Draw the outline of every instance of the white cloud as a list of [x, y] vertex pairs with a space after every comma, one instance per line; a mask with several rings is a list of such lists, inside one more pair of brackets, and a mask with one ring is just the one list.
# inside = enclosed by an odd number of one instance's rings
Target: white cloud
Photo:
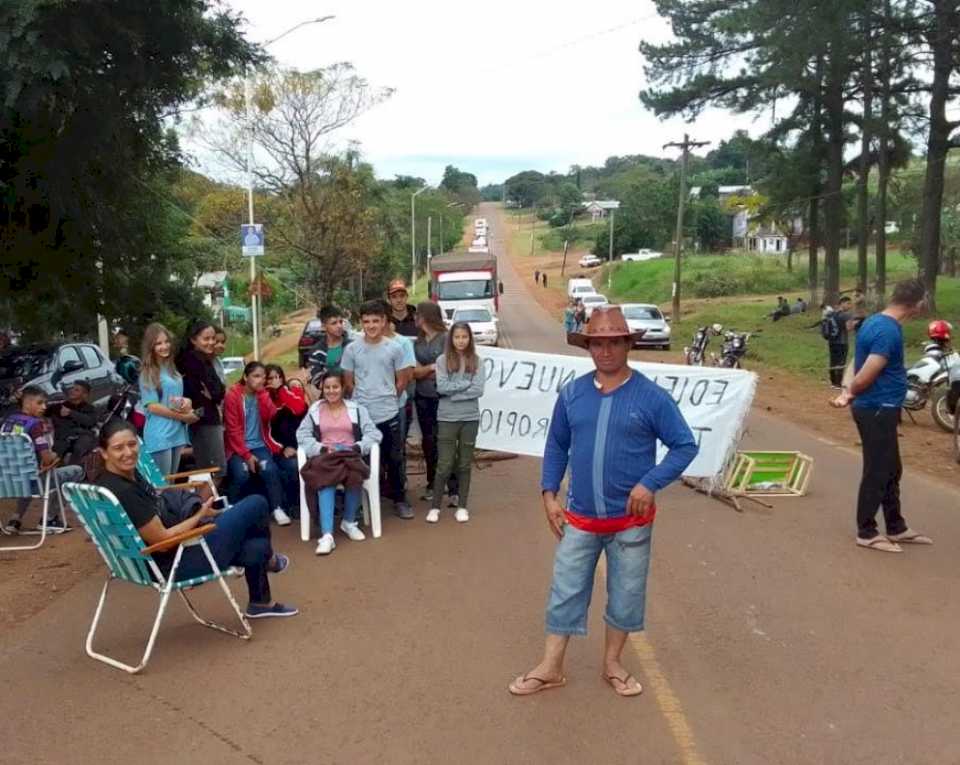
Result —
[[347, 60], [374, 85], [396, 88], [395, 96], [342, 131], [340, 140], [356, 139], [381, 177], [405, 172], [437, 182], [448, 162], [477, 175], [482, 183], [498, 181], [523, 168], [564, 171], [572, 164], [600, 164], [611, 154], [662, 154], [662, 145], [689, 130], [697, 139], [719, 141], [738, 127], [752, 128], [750, 118], [708, 112], [691, 127], [676, 119], [663, 123], [642, 107], [637, 96], [643, 84], [643, 61], [636, 48], [640, 39], [663, 39], [668, 29], [648, 0], [595, 0], [591, 3], [490, 0], [482, 4], [429, 0], [403, 4], [366, 0], [228, 0], [249, 21], [247, 36], [258, 41], [271, 39], [303, 20], [334, 13], [334, 20], [300, 29], [272, 46], [269, 51], [283, 64], [307, 70]]

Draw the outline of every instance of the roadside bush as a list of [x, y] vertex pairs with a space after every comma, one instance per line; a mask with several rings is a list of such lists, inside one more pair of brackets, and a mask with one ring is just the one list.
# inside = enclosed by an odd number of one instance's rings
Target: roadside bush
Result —
[[704, 298], [730, 296], [742, 292], [744, 286], [736, 276], [732, 274], [712, 272], [697, 272], [691, 280], [691, 292], [696, 297]]

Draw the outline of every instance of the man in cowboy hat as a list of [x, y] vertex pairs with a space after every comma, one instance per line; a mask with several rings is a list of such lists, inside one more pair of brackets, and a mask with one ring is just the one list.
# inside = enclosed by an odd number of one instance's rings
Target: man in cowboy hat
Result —
[[[693, 434], [667, 391], [628, 366], [628, 352], [643, 332], [631, 332], [619, 306], [595, 308], [585, 331], [568, 334], [568, 343], [589, 350], [597, 370], [572, 381], [561, 389], [554, 409], [544, 454], [541, 485], [544, 509], [550, 529], [558, 539], [550, 594], [546, 612], [546, 641], [543, 661], [510, 684], [509, 689], [514, 695], [528, 695], [566, 684], [562, 667], [570, 635], [585, 635], [596, 565], [602, 551], [606, 556], [608, 598], [604, 617], [606, 624], [603, 677], [618, 696], [637, 696], [643, 691], [639, 682], [622, 666], [620, 658], [628, 633], [644, 629], [645, 594], [656, 493], [678, 479], [699, 451]], [[568, 464], [571, 470], [565, 510], [557, 495]], [[657, 465], [657, 441], [669, 449]]]
[[389, 320], [393, 322], [397, 333], [409, 337], [417, 337], [418, 333], [416, 322], [416, 311], [415, 307], [407, 303], [408, 293], [406, 285], [403, 279], [395, 279], [389, 283], [387, 294], [390, 310]]

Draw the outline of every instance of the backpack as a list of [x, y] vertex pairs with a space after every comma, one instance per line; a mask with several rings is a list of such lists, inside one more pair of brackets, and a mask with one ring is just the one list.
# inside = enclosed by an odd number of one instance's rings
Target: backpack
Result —
[[828, 341], [833, 341], [839, 339], [841, 332], [840, 327], [835, 314], [830, 315], [821, 320], [820, 327], [821, 336]]

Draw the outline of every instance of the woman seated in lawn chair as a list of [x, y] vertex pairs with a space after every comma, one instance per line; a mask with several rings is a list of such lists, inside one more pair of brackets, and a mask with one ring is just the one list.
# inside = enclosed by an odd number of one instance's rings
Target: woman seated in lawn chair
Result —
[[[272, 550], [267, 502], [262, 496], [250, 496], [224, 510], [220, 510], [216, 498], [203, 499], [194, 492], [177, 490], [159, 492], [136, 470], [140, 446], [134, 425], [115, 417], [100, 430], [99, 443], [104, 462], [104, 470], [97, 482], [113, 493], [148, 546], [160, 543], [205, 523], [214, 523], [217, 529], [205, 537], [211, 553], [221, 570], [234, 566], [243, 567], [249, 593], [248, 618], [293, 616], [298, 613], [296, 608], [272, 600], [267, 574], [283, 572], [290, 565], [287, 557]], [[184, 550], [175, 581], [183, 581], [211, 574], [211, 568], [201, 548], [194, 546]], [[172, 566], [175, 549], [154, 553], [153, 559], [165, 576]]]

